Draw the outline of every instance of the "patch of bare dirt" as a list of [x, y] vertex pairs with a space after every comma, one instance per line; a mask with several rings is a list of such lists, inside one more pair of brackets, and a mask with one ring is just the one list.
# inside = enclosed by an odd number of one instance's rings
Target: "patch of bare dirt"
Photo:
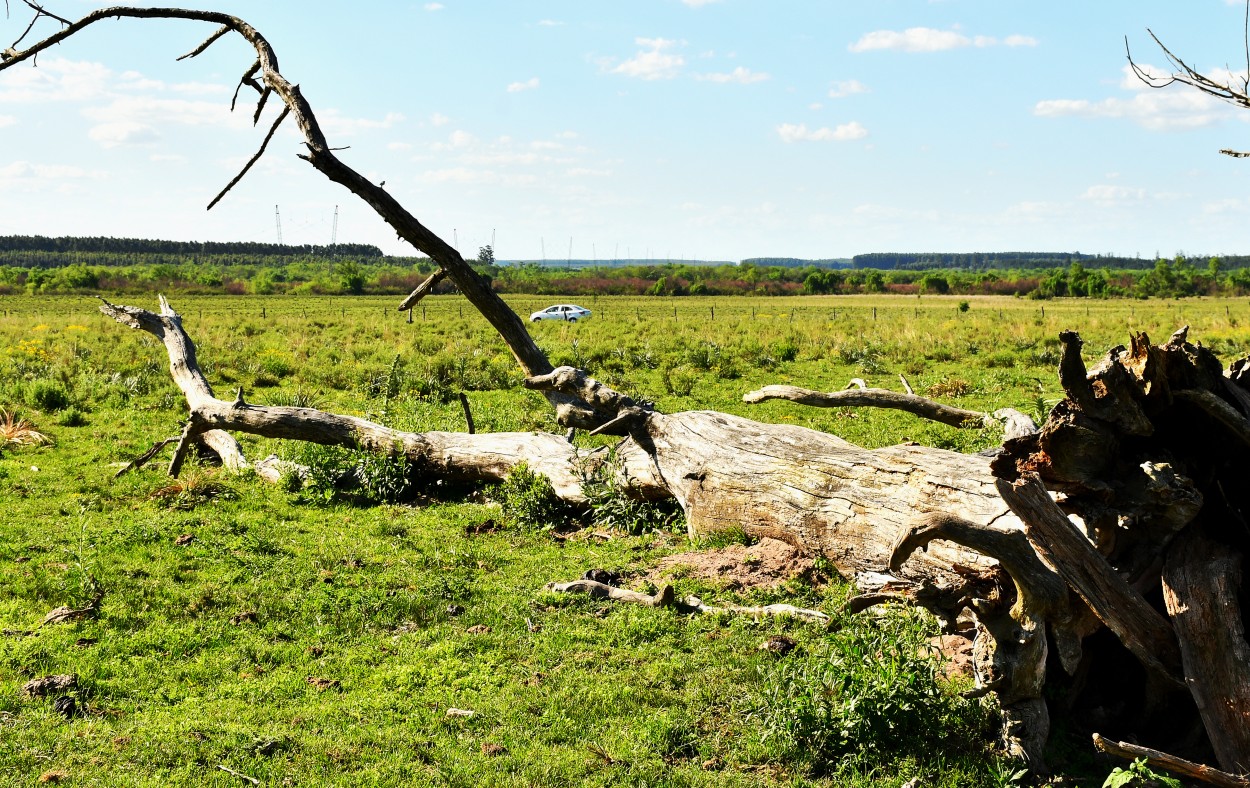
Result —
[[777, 586], [797, 577], [810, 577], [813, 572], [813, 560], [784, 541], [765, 537], [751, 547], [737, 544], [711, 550], [682, 553], [662, 559], [646, 578], [658, 586], [680, 577], [690, 577], [714, 581], [728, 590], [738, 590]]
[[930, 640], [931, 645], [939, 652], [944, 664], [943, 676], [948, 680], [958, 677], [962, 677], [970, 680], [974, 678], [973, 640], [962, 635], [955, 634], [951, 635], [940, 635]]

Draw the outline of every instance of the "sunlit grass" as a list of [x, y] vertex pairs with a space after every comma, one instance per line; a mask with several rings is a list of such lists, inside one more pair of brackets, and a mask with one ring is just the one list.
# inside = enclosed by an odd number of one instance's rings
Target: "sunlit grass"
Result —
[[[187, 412], [158, 341], [97, 314], [93, 299], [5, 297], [0, 322], [0, 631], [0, 779], [32, 785], [42, 773], [60, 769], [69, 784], [130, 786], [240, 784], [218, 764], [271, 784], [834, 786], [995, 785], [1003, 769], [987, 740], [942, 753], [906, 749], [833, 763], [813, 763], [759, 727], [768, 693], [824, 675], [810, 659], [788, 673], [758, 645], [781, 631], [822, 655], [830, 634], [804, 624], [679, 615], [548, 594], [543, 584], [602, 567], [635, 579], [660, 557], [691, 548], [683, 537], [667, 533], [558, 540], [543, 532], [494, 527], [502, 512], [490, 504], [368, 505], [331, 495], [321, 499], [192, 463], [177, 482], [165, 477], [160, 459], [114, 480], [118, 468], [178, 431]], [[589, 298], [594, 318], [577, 324], [541, 323], [528, 326], [554, 362], [573, 364], [663, 410], [711, 409], [832, 432], [869, 447], [911, 440], [968, 452], [998, 443], [994, 430], [956, 430], [893, 412], [806, 408], [782, 401], [746, 406], [742, 394], [772, 382], [836, 391], [853, 378], [901, 391], [900, 373], [919, 392], [972, 409], [1013, 407], [1038, 416], [1057, 400], [1058, 332], [1076, 328], [1085, 339], [1087, 364], [1140, 330], [1159, 342], [1181, 325], [1227, 360], [1250, 351], [1250, 305], [1242, 300], [1043, 302], [1008, 298]], [[407, 319], [389, 298], [175, 298], [209, 380], [224, 399], [241, 387], [248, 402], [316, 406], [418, 431], [465, 429], [457, 393], [466, 392], [479, 431], [559, 429], [543, 397], [521, 388], [516, 364], [484, 319], [456, 297], [430, 297]], [[31, 676], [77, 672], [83, 715], [68, 719], [18, 689]], [[97, 587], [105, 593], [97, 617], [37, 629], [45, 613], [60, 605], [80, 606]], [[760, 602], [691, 579], [677, 578], [678, 591], [724, 602]], [[836, 612], [845, 592], [835, 588], [793, 588], [806, 604]], [[240, 436], [253, 459], [287, 450], [276, 441]], [[507, 297], [521, 316], [566, 298]], [[784, 727], [787, 705], [779, 699], [766, 717]], [[474, 710], [474, 717], [447, 717], [448, 707]]]

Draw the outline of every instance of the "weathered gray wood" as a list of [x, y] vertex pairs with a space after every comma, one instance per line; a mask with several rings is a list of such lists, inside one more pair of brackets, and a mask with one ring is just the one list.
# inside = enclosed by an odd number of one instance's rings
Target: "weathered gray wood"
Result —
[[1152, 607], [1124, 581], [1054, 502], [1035, 474], [1026, 474], [1014, 483], [1000, 480], [997, 485], [1002, 498], [1025, 525], [1025, 531], [1043, 561], [1055, 568], [1091, 609], [1142, 663], [1170, 681], [1181, 682], [1180, 654], [1175, 635], [1169, 622]]
[[743, 401], [752, 404], [774, 399], [782, 399], [813, 407], [875, 407], [902, 410], [924, 418], [959, 428], [971, 426], [980, 427], [988, 419], [988, 414], [948, 405], [910, 393], [903, 393], [877, 388], [853, 389], [826, 393], [788, 385], [769, 385], [743, 395]]
[[1230, 772], [1250, 773], [1250, 645], [1246, 640], [1241, 607], [1239, 601], [1242, 577], [1242, 557], [1231, 549], [1204, 537], [1199, 531], [1190, 530], [1178, 538], [1163, 569], [1163, 587], [1166, 606], [1179, 640], [1186, 682], [1196, 702], [1221, 767]]
[[410, 309], [426, 295], [433, 291], [435, 286], [447, 276], [447, 272], [443, 269], [439, 269], [432, 274], [415, 288], [410, 295], [405, 298], [398, 307], [398, 311], [406, 311]]

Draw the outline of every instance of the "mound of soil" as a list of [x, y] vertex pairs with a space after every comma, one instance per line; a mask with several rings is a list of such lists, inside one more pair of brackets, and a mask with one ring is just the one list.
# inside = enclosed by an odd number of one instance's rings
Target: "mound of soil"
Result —
[[752, 546], [736, 544], [712, 550], [682, 553], [662, 559], [646, 578], [657, 585], [662, 585], [676, 577], [692, 577], [716, 582], [728, 590], [743, 590], [753, 588], [777, 586], [797, 577], [810, 577], [813, 571], [813, 561], [799, 550], [783, 541], [771, 538], [764, 538]]

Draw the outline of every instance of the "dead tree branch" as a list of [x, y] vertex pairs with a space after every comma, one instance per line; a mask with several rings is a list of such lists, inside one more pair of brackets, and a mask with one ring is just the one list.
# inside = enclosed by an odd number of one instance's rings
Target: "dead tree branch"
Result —
[[238, 184], [251, 168], [263, 155], [269, 143], [280, 126], [289, 114], [289, 107], [285, 107], [277, 117], [263, 140], [259, 149], [245, 164], [241, 170], [208, 204], [207, 210], [211, 210], [234, 186]]
[[1228, 773], [1157, 750], [1129, 743], [1110, 740], [1095, 732], [1093, 739], [1095, 747], [1100, 751], [1129, 760], [1145, 758], [1150, 767], [1157, 768], [1223, 788], [1250, 788], [1250, 777], [1241, 775]]
[[910, 393], [901, 393], [879, 388], [869, 388], [857, 379], [851, 383], [860, 383], [856, 388], [827, 393], [786, 385], [770, 385], [743, 395], [743, 402], [754, 404], [775, 399], [782, 399], [813, 407], [831, 408], [838, 407], [872, 407], [902, 410], [922, 418], [957, 428], [978, 428], [999, 423], [998, 418], [1006, 418], [1010, 427], [1008, 439], [1036, 430], [1036, 424], [1027, 416], [1018, 411], [1003, 409], [992, 415], [948, 405]]

